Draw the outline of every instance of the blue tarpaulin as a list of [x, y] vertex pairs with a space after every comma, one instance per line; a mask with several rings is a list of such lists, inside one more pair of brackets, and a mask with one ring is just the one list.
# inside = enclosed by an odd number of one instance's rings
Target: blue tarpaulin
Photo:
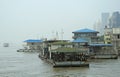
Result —
[[94, 30], [88, 29], [81, 29], [73, 32], [74, 33], [87, 33], [92, 32], [97, 33], [99, 32]]
[[72, 42], [77, 43], [82, 43], [89, 42], [83, 39], [75, 39], [77, 40], [73, 40]]
[[44, 42], [41, 40], [37, 40], [33, 39], [29, 39], [24, 41], [25, 42], [33, 43], [36, 42]]
[[114, 46], [111, 44], [90, 44], [90, 46]]

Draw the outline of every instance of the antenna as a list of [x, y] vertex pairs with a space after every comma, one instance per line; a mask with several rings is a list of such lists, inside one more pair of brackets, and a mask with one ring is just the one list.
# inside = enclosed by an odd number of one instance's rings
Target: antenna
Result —
[[59, 39], [58, 32], [56, 30], [56, 39]]
[[61, 38], [63, 41], [63, 33], [64, 35], [63, 29], [61, 29]]
[[54, 39], [54, 33], [56, 32], [52, 31], [52, 39]]

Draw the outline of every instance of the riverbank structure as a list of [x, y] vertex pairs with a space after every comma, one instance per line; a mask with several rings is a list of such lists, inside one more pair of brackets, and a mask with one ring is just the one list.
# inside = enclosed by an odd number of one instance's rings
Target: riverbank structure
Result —
[[104, 32], [105, 32], [104, 35], [104, 39], [106, 44], [113, 44], [114, 48], [118, 53], [120, 56], [120, 28], [113, 28], [105, 27]]
[[82, 29], [75, 31], [71, 32], [74, 34], [73, 38], [74, 40], [79, 39], [83, 39], [87, 41], [88, 41], [89, 44], [94, 43], [98, 43], [98, 36], [96, 35], [100, 32], [97, 31], [85, 28], [86, 29]]
[[[106, 41], [105, 44], [103, 40], [103, 42], [100, 41], [100, 37], [96, 35], [100, 32], [89, 29], [82, 29], [72, 32], [74, 34], [73, 39], [77, 40], [75, 39], [79, 40], [77, 39], [83, 39], [83, 40], [88, 42], [89, 48], [90, 55], [89, 53], [89, 55], [93, 58], [97, 58], [98, 55], [100, 59], [101, 57], [101, 59], [104, 58], [117, 58], [118, 56], [117, 55], [117, 51], [115, 50], [113, 45], [111, 44], [106, 44], [106, 42], [110, 43], [110, 41]], [[106, 38], [108, 38], [107, 35]], [[111, 30], [106, 30], [109, 31]]]
[[24, 43], [24, 48], [22, 49], [17, 50], [18, 52], [22, 52], [20, 51], [25, 52], [38, 52], [42, 51], [42, 47], [41, 49], [43, 41], [44, 40], [33, 39], [29, 39], [24, 41], [25, 45]]

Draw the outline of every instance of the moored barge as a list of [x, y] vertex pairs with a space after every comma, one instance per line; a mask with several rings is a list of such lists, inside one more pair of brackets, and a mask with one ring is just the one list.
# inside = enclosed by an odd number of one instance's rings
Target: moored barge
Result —
[[89, 66], [88, 57], [88, 53], [89, 49], [87, 45], [86, 44], [86, 43], [79, 44], [82, 42], [77, 42], [77, 44], [75, 41], [71, 42], [63, 40], [62, 41], [60, 40], [56, 40], [52, 41], [54, 40], [48, 40], [50, 41], [45, 41], [43, 44], [43, 52], [40, 53], [39, 56], [41, 59], [46, 61], [52, 64], [54, 68], [55, 67], [80, 67], [87, 66], [87, 67]]

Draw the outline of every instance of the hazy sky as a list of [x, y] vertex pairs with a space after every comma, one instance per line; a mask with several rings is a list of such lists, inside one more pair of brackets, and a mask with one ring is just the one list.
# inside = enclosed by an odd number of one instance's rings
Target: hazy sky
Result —
[[73, 31], [84, 28], [93, 28], [93, 24], [100, 18], [102, 12], [107, 12], [111, 13], [115, 11], [120, 11], [120, 0], [0, 0], [0, 42], [21, 42], [27, 39], [34, 39], [44, 37], [48, 37], [50, 40], [55, 34], [57, 30], [59, 34], [59, 38], [61, 38], [61, 31], [63, 28], [64, 35], [63, 33], [63, 38], [66, 39], [71, 39], [72, 35], [73, 37], [72, 31]]

